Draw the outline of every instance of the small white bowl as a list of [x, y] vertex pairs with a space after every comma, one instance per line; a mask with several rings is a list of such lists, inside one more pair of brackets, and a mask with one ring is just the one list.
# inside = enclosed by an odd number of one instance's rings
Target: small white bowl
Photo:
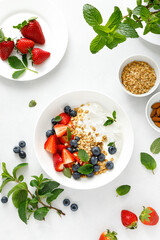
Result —
[[[160, 75], [159, 68], [153, 59], [150, 58], [146, 56], [142, 55], [134, 55], [136, 56], [132, 56], [128, 58], [124, 61], [120, 67], [119, 72], [119, 81], [122, 88], [125, 92], [132, 96], [137, 97], [144, 97], [149, 95], [154, 92], [157, 88], [159, 84], [160, 80]], [[128, 64], [134, 61], [142, 61], [146, 62], [153, 68], [154, 68], [156, 75], [156, 80], [155, 84], [147, 93], [141, 94], [134, 94], [127, 90], [123, 84], [122, 85], [122, 81], [121, 78], [124, 67]]]
[[[55, 98], [43, 111], [39, 117], [36, 125], [34, 137], [34, 146], [35, 152], [40, 164], [43, 169], [51, 178], [60, 183], [70, 188], [79, 189], [93, 189], [104, 185], [109, 183], [122, 173], [122, 172], [126, 167], [130, 159], [132, 153], [134, 140], [132, 127], [130, 121], [128, 117], [122, 108], [112, 99], [106, 95], [95, 91], [81, 90], [67, 93]], [[92, 178], [83, 178], [77, 181], [72, 178], [68, 178], [64, 176], [62, 172], [56, 172], [53, 165], [53, 159], [52, 154], [50, 154], [44, 150], [44, 144], [46, 140], [45, 132], [49, 129], [51, 129], [51, 119], [58, 114], [63, 111], [65, 105], [69, 105], [73, 108], [89, 102], [94, 102], [100, 104], [107, 111], [111, 111], [115, 110], [118, 118], [121, 125], [122, 131], [122, 147], [120, 155], [118, 159], [115, 163], [113, 170], [99, 175]]]
[[154, 103], [159, 102], [160, 102], [160, 92], [157, 93], [150, 98], [146, 105], [146, 112], [145, 110], [146, 114], [146, 117], [151, 127], [155, 130], [160, 133], [160, 128], [157, 127], [152, 120], [150, 116], [151, 112], [152, 112], [152, 108], [151, 107]]

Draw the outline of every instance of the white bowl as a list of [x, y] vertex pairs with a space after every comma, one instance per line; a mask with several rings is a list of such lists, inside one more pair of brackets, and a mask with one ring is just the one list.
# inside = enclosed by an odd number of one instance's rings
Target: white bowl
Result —
[[[153, 59], [150, 58], [146, 56], [142, 55], [134, 55], [136, 56], [132, 56], [128, 58], [124, 61], [120, 67], [119, 72], [119, 81], [122, 88], [125, 92], [132, 96], [137, 97], [144, 97], [151, 94], [152, 93], [156, 90], [159, 84], [160, 80], [160, 75], [159, 68]], [[141, 94], [134, 94], [127, 90], [122, 83], [122, 82], [121, 78], [124, 67], [128, 64], [132, 62], [133, 61], [142, 61], [146, 62], [153, 68], [154, 68], [156, 75], [156, 80], [155, 84], [147, 93]]]
[[[128, 163], [130, 159], [132, 153], [134, 140], [132, 127], [130, 121], [128, 117], [124, 111], [114, 100], [107, 96], [95, 91], [79, 90], [81, 91], [75, 91], [64, 94], [54, 99], [42, 112], [37, 122], [35, 130], [34, 139], [34, 146], [35, 152], [40, 164], [43, 169], [51, 178], [68, 187], [76, 189], [91, 189], [99, 187], [105, 185], [113, 180], [124, 170]], [[104, 108], [110, 111], [116, 110], [122, 129], [123, 141], [122, 148], [119, 159], [115, 162], [115, 166], [113, 170], [112, 170], [89, 179], [90, 178], [84, 178], [77, 180], [70, 178], [65, 177], [62, 172], [56, 172], [53, 165], [52, 154], [50, 154], [44, 150], [44, 144], [46, 140], [45, 132], [49, 129], [51, 129], [51, 119], [59, 114], [63, 111], [64, 106], [69, 105], [73, 108], [89, 102], [95, 102], [100, 104]]]
[[150, 98], [147, 103], [146, 108], [146, 112], [145, 110], [146, 114], [146, 117], [151, 127], [156, 130], [156, 131], [160, 133], [160, 128], [157, 127], [152, 120], [150, 116], [151, 112], [152, 112], [152, 108], [151, 107], [154, 103], [159, 102], [160, 102], [160, 92], [157, 93]]

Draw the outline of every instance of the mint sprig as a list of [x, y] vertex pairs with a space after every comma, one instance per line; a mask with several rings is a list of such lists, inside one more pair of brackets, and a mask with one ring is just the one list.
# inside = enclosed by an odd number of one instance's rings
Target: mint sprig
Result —
[[112, 116], [113, 117], [107, 117], [108, 120], [104, 123], [104, 126], [107, 126], [113, 124], [115, 121], [116, 123], [116, 111], [113, 111]]

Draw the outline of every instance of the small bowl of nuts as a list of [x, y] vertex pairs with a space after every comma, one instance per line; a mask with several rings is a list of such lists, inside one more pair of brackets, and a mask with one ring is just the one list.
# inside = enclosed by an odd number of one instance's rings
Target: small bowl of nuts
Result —
[[157, 93], [150, 98], [146, 106], [146, 116], [149, 123], [153, 129], [154, 129], [158, 132], [160, 132], [160, 92]]
[[154, 92], [157, 88], [159, 84], [159, 78], [160, 74], [159, 73], [159, 69], [156, 63], [150, 58], [146, 56], [140, 55], [136, 55], [138, 56], [134, 56], [130, 57], [123, 62], [120, 68], [119, 73], [119, 78], [120, 84], [124, 91], [130, 95], [138, 97], [144, 97]]

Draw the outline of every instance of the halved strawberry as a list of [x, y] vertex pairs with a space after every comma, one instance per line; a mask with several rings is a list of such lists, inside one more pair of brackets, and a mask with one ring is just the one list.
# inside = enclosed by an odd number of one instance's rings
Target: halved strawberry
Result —
[[72, 127], [74, 126], [72, 121], [69, 121], [68, 126], [67, 124], [68, 128], [72, 129], [70, 128], [74, 128]]
[[63, 149], [67, 147], [66, 146], [62, 144], [58, 144], [57, 146], [58, 150], [58, 154], [59, 152], [61, 154]]
[[62, 152], [62, 159], [64, 164], [68, 164], [74, 162], [75, 160], [73, 154], [70, 153], [67, 149], [63, 149]]
[[79, 164], [83, 166], [84, 164], [85, 163], [81, 161], [78, 155], [78, 152], [74, 152], [73, 154], [74, 158]]
[[55, 135], [51, 135], [47, 140], [44, 145], [44, 149], [49, 152], [55, 154], [57, 151], [57, 147], [56, 136]]
[[63, 119], [58, 123], [66, 125], [67, 124], [68, 124], [71, 118], [68, 114], [65, 113], [61, 113], [59, 116]]
[[64, 134], [65, 136], [65, 134], [67, 131], [67, 126], [63, 124], [56, 124], [54, 127], [56, 134], [57, 137], [62, 137]]
[[61, 156], [57, 153], [53, 155], [53, 162], [55, 170], [59, 172], [63, 171], [64, 167], [63, 162]]
[[[61, 143], [68, 147], [70, 146], [70, 142], [69, 144], [70, 140], [69, 142], [66, 135], [59, 138], [59, 139]], [[74, 135], [71, 135], [71, 140], [74, 139]]]

